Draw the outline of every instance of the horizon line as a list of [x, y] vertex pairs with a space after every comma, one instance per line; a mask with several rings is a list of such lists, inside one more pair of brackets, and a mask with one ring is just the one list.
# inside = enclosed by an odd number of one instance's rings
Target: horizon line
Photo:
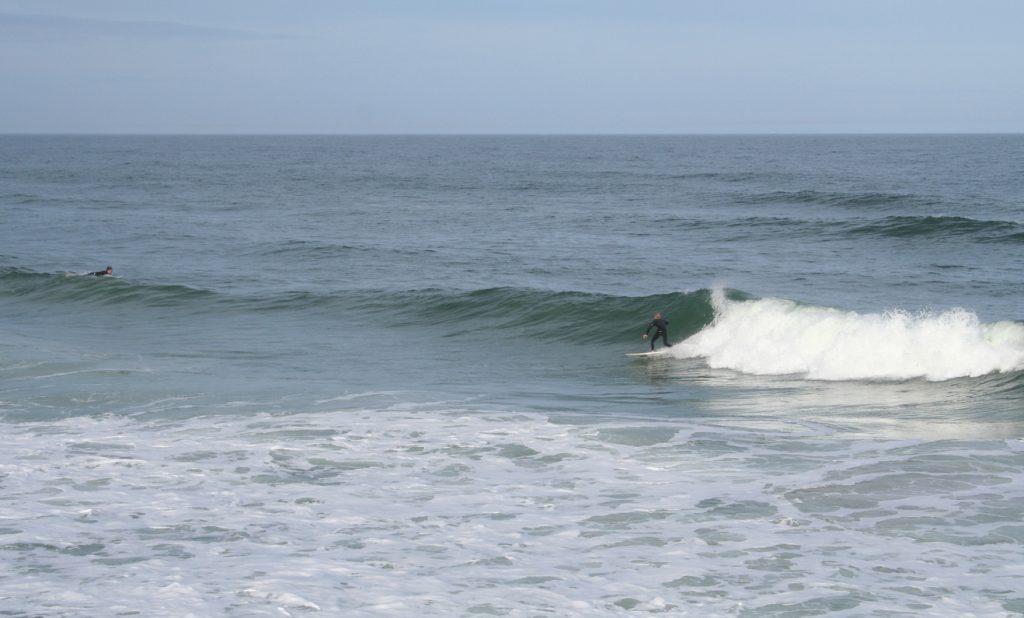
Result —
[[664, 132], [660, 133], [638, 132], [566, 132], [562, 133], [522, 132], [380, 132], [375, 133], [343, 132], [123, 132], [0, 132], [0, 137], [214, 137], [719, 137], [824, 136], [1007, 136], [1024, 135], [1023, 131], [888, 131], [843, 132], [839, 131], [805, 132]]

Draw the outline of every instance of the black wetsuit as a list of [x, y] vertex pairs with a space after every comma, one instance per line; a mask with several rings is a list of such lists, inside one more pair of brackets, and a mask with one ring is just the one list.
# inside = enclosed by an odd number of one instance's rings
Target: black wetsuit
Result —
[[671, 347], [667, 337], [667, 329], [668, 321], [660, 318], [657, 318], [652, 321], [646, 329], [645, 334], [648, 334], [652, 328], [657, 328], [654, 337], [650, 339], [651, 350], [654, 351], [654, 341], [661, 337], [666, 348], [667, 347]]
[[103, 271], [99, 271], [91, 273], [92, 276], [111, 276], [112, 274], [111, 272]]

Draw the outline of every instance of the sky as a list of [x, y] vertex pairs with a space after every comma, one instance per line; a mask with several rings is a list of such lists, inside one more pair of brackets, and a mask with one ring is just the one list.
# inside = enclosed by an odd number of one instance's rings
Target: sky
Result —
[[653, 134], [844, 133], [1024, 133], [1024, 2], [1017, 0], [179, 0], [0, 0], [0, 133], [229, 134]]

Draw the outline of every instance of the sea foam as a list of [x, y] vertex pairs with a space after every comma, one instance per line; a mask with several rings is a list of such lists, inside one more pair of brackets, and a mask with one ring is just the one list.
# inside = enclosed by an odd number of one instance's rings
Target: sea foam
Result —
[[627, 615], [716, 616], [876, 615], [1005, 616], [1024, 605], [1020, 595], [1024, 498], [1024, 452], [1019, 440], [856, 440], [826, 425], [786, 419], [639, 419], [434, 408], [365, 408], [355, 407], [319, 413], [212, 415], [175, 421], [107, 415], [8, 425], [0, 455], [0, 607], [12, 615], [281, 616], [623, 616]]
[[723, 291], [715, 290], [712, 298], [716, 317], [711, 324], [671, 350], [674, 357], [703, 357], [711, 367], [762, 375], [794, 374], [817, 380], [899, 380], [919, 378], [936, 381], [1024, 370], [1024, 325], [1007, 321], [983, 324], [973, 312], [960, 308], [939, 312], [913, 312], [894, 310], [881, 313], [866, 313], [803, 305], [789, 300], [773, 298], [743, 301], [727, 299]]

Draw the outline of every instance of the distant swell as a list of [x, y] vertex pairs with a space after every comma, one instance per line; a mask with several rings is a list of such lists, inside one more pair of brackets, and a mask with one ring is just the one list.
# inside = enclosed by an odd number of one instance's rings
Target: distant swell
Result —
[[762, 375], [793, 375], [822, 380], [899, 380], [921, 378], [934, 381], [1024, 370], [1024, 324], [1013, 322], [980, 323], [975, 314], [962, 308], [936, 313], [893, 312], [865, 314], [828, 308], [805, 306], [787, 300], [770, 298], [745, 301], [731, 300], [717, 292], [712, 299], [717, 316], [709, 326], [672, 350], [676, 357], [702, 357], [712, 367]]
[[893, 216], [871, 224], [861, 226], [853, 229], [854, 233], [867, 234], [900, 238], [931, 237], [970, 236], [980, 241], [997, 242], [1024, 242], [1024, 226], [1016, 222], [980, 220], [962, 217], [940, 216]]
[[741, 198], [740, 203], [761, 204], [775, 203], [792, 204], [819, 204], [823, 205], [865, 207], [903, 205], [920, 206], [934, 206], [940, 204], [940, 200], [934, 197], [910, 193], [858, 192], [831, 192], [808, 190], [800, 191], [779, 191], [757, 194]]

